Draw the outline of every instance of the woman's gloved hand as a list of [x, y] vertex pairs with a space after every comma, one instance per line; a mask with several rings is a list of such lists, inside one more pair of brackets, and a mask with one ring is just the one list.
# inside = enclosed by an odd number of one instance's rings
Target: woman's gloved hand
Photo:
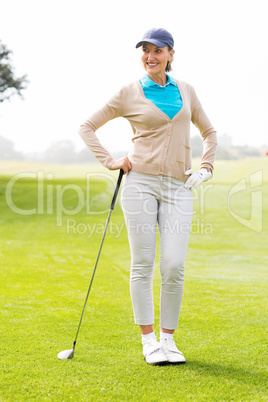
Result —
[[198, 186], [203, 182], [207, 181], [208, 180], [213, 176], [211, 172], [207, 171], [207, 169], [203, 168], [201, 168], [201, 169], [195, 172], [191, 169], [189, 169], [183, 174], [187, 175], [191, 175], [190, 176], [186, 181], [184, 185], [185, 188], [191, 190], [195, 189]]

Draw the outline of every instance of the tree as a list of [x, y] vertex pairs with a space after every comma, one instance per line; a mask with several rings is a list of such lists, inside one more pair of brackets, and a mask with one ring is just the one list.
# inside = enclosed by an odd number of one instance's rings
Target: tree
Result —
[[0, 40], [0, 103], [11, 98], [15, 94], [22, 96], [21, 92], [25, 89], [28, 82], [27, 80], [27, 76], [25, 75], [17, 79], [14, 74], [14, 70], [10, 62], [10, 56], [12, 53]]
[[23, 159], [23, 155], [19, 152], [17, 152], [14, 148], [14, 144], [12, 141], [1, 136], [0, 137], [0, 159]]
[[46, 150], [44, 155], [44, 159], [49, 162], [52, 163], [59, 163], [68, 164], [75, 163], [76, 161], [76, 156], [75, 147], [72, 141], [66, 140], [61, 140], [56, 142], [52, 142]]

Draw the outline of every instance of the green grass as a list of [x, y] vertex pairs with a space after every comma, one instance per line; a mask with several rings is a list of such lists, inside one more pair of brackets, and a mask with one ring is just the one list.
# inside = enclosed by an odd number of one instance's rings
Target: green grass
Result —
[[[84, 302], [89, 282], [102, 235], [100, 224], [105, 224], [107, 212], [101, 213], [102, 208], [109, 207], [113, 190], [112, 184], [96, 178], [91, 180], [90, 202], [96, 214], [88, 215], [84, 206], [78, 214], [72, 216], [63, 213], [62, 225], [57, 227], [56, 192], [70, 184], [76, 184], [86, 193], [86, 171], [105, 171], [98, 166], [80, 166], [18, 165], [12, 170], [12, 165], [1, 162], [5, 174], [0, 177], [0, 253], [1, 275], [0, 309], [1, 313], [0, 332], [1, 348], [0, 401], [50, 400], [55, 401], [112, 401], [267, 401], [267, 300], [268, 168], [266, 159], [250, 159], [242, 161], [216, 161], [214, 179], [201, 187], [196, 194], [193, 227], [186, 262], [185, 290], [179, 326], [175, 334], [176, 343], [186, 356], [187, 364], [178, 366], [150, 367], [143, 361], [139, 329], [134, 323], [129, 291], [130, 255], [123, 215], [118, 201], [111, 220], [113, 230], [108, 231], [79, 336], [74, 360], [60, 361], [56, 357], [59, 351], [71, 348]], [[54, 179], [44, 181], [43, 213], [23, 216], [15, 213], [6, 205], [6, 186], [17, 171], [54, 172]], [[263, 226], [260, 231], [260, 207], [251, 223], [257, 231], [244, 226], [231, 216], [227, 204], [228, 195], [233, 185], [257, 171], [262, 171], [263, 184], [254, 189], [262, 194], [263, 201], [262, 220]], [[12, 196], [15, 205], [23, 210], [37, 207], [37, 181], [30, 178], [22, 178], [14, 184]], [[237, 215], [250, 220], [251, 193], [249, 189], [234, 195], [230, 205]], [[159, 333], [160, 274], [158, 265], [160, 248], [158, 248], [154, 282], [156, 333]], [[63, 195], [64, 208], [71, 209], [77, 205], [76, 192], [66, 189]], [[68, 219], [73, 219], [74, 228], [67, 233]], [[94, 234], [89, 238], [89, 232], [82, 233], [88, 223]], [[206, 188], [204, 207], [202, 203], [202, 188]], [[115, 231], [116, 227], [122, 231], [119, 236]], [[117, 172], [111, 174], [115, 181]], [[50, 195], [47, 203], [47, 189]]]

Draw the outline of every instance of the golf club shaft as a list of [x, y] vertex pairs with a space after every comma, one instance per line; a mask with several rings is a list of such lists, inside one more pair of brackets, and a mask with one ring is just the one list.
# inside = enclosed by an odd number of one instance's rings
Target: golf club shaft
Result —
[[84, 314], [87, 302], [90, 292], [95, 274], [99, 259], [104, 241], [108, 227], [112, 212], [114, 208], [116, 200], [119, 190], [122, 179], [124, 173], [122, 169], [120, 169], [120, 171], [113, 197], [110, 208], [108, 217], [107, 218], [105, 227], [98, 253], [94, 267], [91, 279], [87, 293], [82, 313], [80, 319], [74, 342], [73, 345], [73, 350], [75, 347], [78, 335], [82, 321]]

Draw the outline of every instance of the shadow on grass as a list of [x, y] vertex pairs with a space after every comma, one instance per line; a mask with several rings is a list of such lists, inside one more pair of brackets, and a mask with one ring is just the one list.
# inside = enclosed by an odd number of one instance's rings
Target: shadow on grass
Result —
[[194, 371], [198, 374], [211, 376], [230, 381], [236, 381], [242, 384], [252, 387], [256, 387], [260, 388], [264, 391], [267, 385], [268, 381], [268, 377], [267, 373], [263, 367], [263, 369], [257, 368], [255, 371], [254, 367], [247, 369], [240, 367], [235, 367], [235, 362], [234, 365], [223, 364], [219, 364], [212, 362], [207, 362], [195, 360], [188, 360], [185, 366], [189, 371]]

